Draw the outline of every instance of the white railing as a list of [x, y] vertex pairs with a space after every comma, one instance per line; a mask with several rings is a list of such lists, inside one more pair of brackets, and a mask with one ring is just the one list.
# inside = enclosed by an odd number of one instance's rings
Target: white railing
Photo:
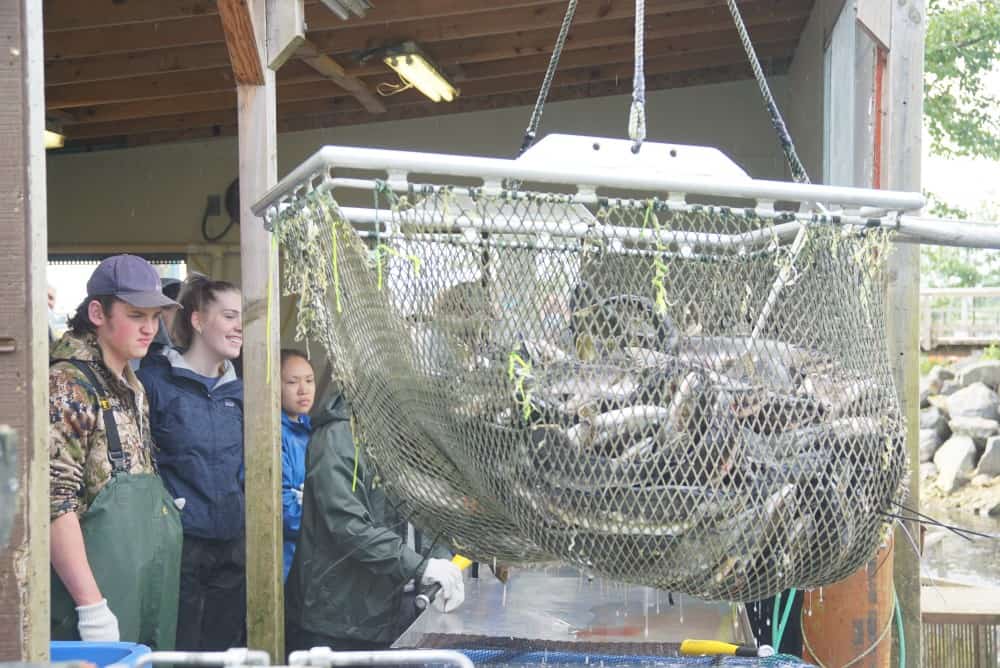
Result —
[[920, 344], [922, 349], [929, 350], [944, 346], [970, 346], [983, 347], [993, 344], [1000, 344], [1000, 288], [925, 288], [920, 291], [921, 309], [921, 329]]

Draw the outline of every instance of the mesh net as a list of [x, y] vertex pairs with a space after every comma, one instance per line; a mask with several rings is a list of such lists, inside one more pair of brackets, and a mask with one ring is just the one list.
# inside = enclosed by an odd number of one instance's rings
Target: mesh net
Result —
[[[820, 587], [851, 574], [874, 554], [906, 470], [903, 427], [884, 346], [886, 233], [828, 224], [816, 217], [796, 254], [780, 240], [775, 226], [796, 219], [790, 214], [764, 219], [750, 210], [635, 199], [602, 199], [587, 207], [566, 195], [515, 190], [489, 195], [480, 190], [428, 185], [397, 193], [376, 180], [372, 190], [382, 234], [366, 244], [325, 187], [300, 192], [269, 221], [284, 252], [285, 291], [299, 296], [298, 336], [322, 343], [357, 414], [358, 434], [384, 483], [416, 525], [449, 536], [456, 550], [473, 558], [514, 563], [561, 561], [593, 573], [713, 600], [754, 601], [788, 588]], [[741, 235], [762, 243], [720, 243], [721, 235]], [[781, 275], [787, 278], [769, 310], [765, 305]]]

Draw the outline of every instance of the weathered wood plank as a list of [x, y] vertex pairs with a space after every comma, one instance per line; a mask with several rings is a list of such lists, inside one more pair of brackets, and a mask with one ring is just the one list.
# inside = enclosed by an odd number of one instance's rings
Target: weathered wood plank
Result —
[[[886, 187], [895, 190], [920, 191], [922, 133], [924, 32], [926, 24], [925, 0], [899, 0], [892, 3], [891, 46], [886, 74], [889, 85], [886, 97], [887, 117], [887, 136], [884, 166]], [[907, 482], [907, 502], [911, 507], [919, 508], [920, 502], [918, 417], [919, 347], [919, 246], [915, 244], [896, 244], [890, 260], [887, 323], [888, 346], [894, 378], [907, 426], [907, 443], [910, 456], [910, 476]], [[894, 561], [895, 580], [905, 628], [907, 666], [919, 666], [921, 658], [921, 609], [920, 558], [911, 549], [898, 549]], [[909, 545], [901, 529], [896, 530], [897, 545]], [[918, 525], [907, 521], [906, 526], [911, 535], [918, 536]]]
[[[270, 235], [249, 207], [277, 181], [276, 108], [275, 73], [263, 67], [262, 85], [240, 84], [237, 88], [239, 116], [239, 157], [242, 285], [244, 304], [244, 444], [246, 460], [247, 622], [249, 647], [268, 651], [273, 660], [281, 662], [284, 657], [283, 572], [282, 566], [283, 550], [281, 479], [279, 400], [279, 368], [278, 259], [272, 248]], [[251, 35], [258, 53], [263, 53], [266, 36], [266, 5], [268, 0], [250, 0], [247, 6], [253, 17], [255, 33]]]
[[[220, 68], [228, 65], [228, 53], [222, 43], [130, 53], [127, 57], [117, 54], [53, 61], [46, 64], [46, 81], [49, 86], [163, 74], [180, 71]], [[450, 39], [426, 45], [439, 65], [443, 67], [526, 56], [549, 55], [553, 46], [553, 32], [551, 27], [483, 37], [471, 41], [464, 38]], [[699, 23], [691, 25], [678, 23], [671, 15], [651, 15], [646, 24], [646, 41], [663, 40], [662, 46], [648, 49], [652, 54], [658, 48], [674, 51], [690, 50], [707, 45], [734, 44], [738, 38], [728, 12], [716, 10]], [[566, 54], [576, 50], [631, 44], [633, 23], [631, 18], [575, 25], [564, 50]], [[756, 41], [759, 31], [784, 28], [790, 36], [800, 34], [800, 24], [809, 14], [808, 7], [792, 5], [787, 11], [776, 13], [773, 3], [753, 0], [743, 5], [744, 18]], [[387, 71], [381, 62], [371, 61], [349, 69], [355, 77]], [[328, 55], [346, 53], [334, 39], [328, 39], [324, 45], [314, 44], [316, 49]]]
[[[255, 26], [246, 0], [217, 0], [217, 5], [234, 77], [238, 84], [264, 85], [264, 75], [265, 47], [259, 46], [254, 34]], [[257, 21], [266, 23], [264, 16], [258, 16]]]
[[[206, 111], [158, 116], [131, 120], [75, 124], [66, 128], [69, 139], [94, 138], [210, 126], [224, 126], [234, 123], [235, 109], [228, 108], [218, 111]], [[290, 120], [295, 116], [364, 109], [331, 84], [327, 90], [318, 89], [317, 83], [305, 82], [279, 88], [279, 119]], [[699, 53], [696, 59], [684, 54], [647, 60], [646, 72], [652, 76], [720, 66], [741, 65], [745, 59], [740, 46]], [[620, 62], [604, 62], [598, 53], [592, 62], [559, 73], [553, 82], [557, 86], [577, 86], [612, 80], [630, 82], [629, 75], [632, 67], [630, 49]], [[461, 99], [525, 91], [537, 91], [542, 72], [519, 73], [515, 68], [513, 74], [505, 77], [502, 71], [483, 72], [492, 78], [470, 80], [462, 84]], [[796, 44], [791, 40], [774, 43], [760, 42], [759, 53], [766, 57], [790, 56]], [[420, 103], [426, 101], [418, 91], [407, 91], [387, 99], [386, 106]]]
[[[131, 79], [127, 82], [113, 81], [50, 87], [48, 93], [49, 108], [69, 109], [89, 107], [76, 113], [80, 120], [97, 122], [232, 107], [232, 102], [222, 105], [217, 93], [231, 90], [231, 73], [226, 67], [210, 70]], [[705, 34], [663, 38], [651, 36], [647, 41], [647, 56], [650, 61], [669, 60], [675, 63], [683, 62], [693, 69], [718, 65], [715, 55], [721, 52], [735, 53], [739, 48], [735, 32], [723, 30]], [[529, 53], [493, 62], [464, 64], [459, 70], [466, 81], [543, 73], [548, 63], [548, 56]], [[560, 64], [560, 73], [582, 67], [631, 62], [633, 55], [632, 45], [622, 45], [566, 51]], [[322, 87], [311, 98], [306, 98], [311, 89], [307, 83], [323, 81], [323, 77], [313, 69], [300, 63], [289, 62], [282, 70], [278, 99], [315, 99], [327, 95]], [[780, 43], [795, 45], [804, 18], [795, 21], [755, 26], [756, 43], [769, 48], [768, 55], [774, 55], [773, 44]], [[369, 90], [381, 81], [391, 80], [392, 74], [380, 63], [372, 63], [345, 75], [366, 76], [359, 83]], [[128, 103], [139, 100], [161, 100], [131, 107], [110, 117], [102, 112], [99, 104]], [[206, 107], [193, 96], [197, 93], [212, 93], [215, 107]], [[338, 95], [355, 94], [338, 84]], [[188, 100], [194, 106], [184, 107]]]
[[48, 414], [46, 284], [46, 187], [44, 146], [43, 40], [41, 3], [36, 0], [17, 0], [0, 4], [0, 32], [5, 50], [0, 62], [0, 89], [5, 97], [0, 109], [0, 146], [5, 147], [4, 161], [0, 161], [0, 258], [0, 336], [12, 340], [14, 351], [0, 354], [0, 423], [13, 429], [14, 490], [8, 486], [2, 495], [3, 511], [13, 511], [12, 535], [0, 545], [0, 661], [47, 661], [49, 630], [49, 597]]
[[[482, 37], [488, 35], [538, 29], [558, 29], [565, 11], [565, 1], [556, 1], [543, 4], [519, 2], [500, 4], [477, 1], [468, 4], [479, 9], [475, 12], [441, 15], [433, 14], [420, 15], [400, 10], [396, 20], [376, 20], [371, 17], [383, 6], [380, 2], [367, 18], [337, 23], [324, 30], [316, 29], [307, 10], [310, 38], [327, 54], [362, 49], [403, 39], [413, 39], [424, 44], [449, 39]], [[115, 53], [132, 54], [144, 51], [223, 42], [223, 37], [217, 17], [208, 17], [194, 17], [158, 22], [135, 23], [107, 28], [94, 28], [60, 32], [49, 35], [46, 44], [48, 61]], [[581, 0], [573, 24], [577, 25], [633, 17], [635, 4], [628, 0]], [[675, 0], [671, 2], [647, 4], [647, 17], [667, 14], [674, 15], [676, 23], [682, 23], [705, 11], [724, 11], [724, 0]], [[788, 7], [809, 8], [812, 0], [754, 0], [764, 5], [771, 5], [776, 15]]]
[[[278, 122], [278, 132], [291, 132], [366, 123], [376, 121], [380, 122], [530, 105], [534, 103], [537, 93], [536, 87], [479, 97], [460, 97], [455, 102], [443, 105], [424, 100], [388, 101], [386, 115], [376, 116], [363, 110], [353, 99], [345, 98], [329, 101], [326, 113], [299, 115]], [[751, 78], [750, 70], [742, 63], [738, 65], [647, 77], [647, 90], [653, 90], [710, 84]], [[236, 125], [230, 125], [129, 135], [122, 145], [135, 146], [236, 135]], [[571, 100], [625, 94], [631, 92], [631, 80], [619, 80], [596, 81], [583, 86], [554, 87], [549, 97], [550, 101]], [[788, 69], [790, 57], [772, 59], [764, 63], [767, 74], [785, 74]], [[85, 144], [90, 140], [84, 140], [78, 144]]]
[[386, 108], [383, 102], [375, 96], [366, 84], [356, 77], [346, 72], [344, 68], [331, 58], [323, 53], [313, 44], [304, 39], [298, 50], [296, 57], [352, 95], [367, 110], [373, 113], [384, 113]]

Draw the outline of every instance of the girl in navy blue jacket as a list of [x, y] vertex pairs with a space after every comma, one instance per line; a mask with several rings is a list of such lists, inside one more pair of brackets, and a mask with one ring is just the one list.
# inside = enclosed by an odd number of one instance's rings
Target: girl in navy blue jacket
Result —
[[147, 356], [138, 374], [146, 389], [150, 405], [150, 418], [159, 472], [173, 497], [185, 499], [181, 515], [184, 531], [176, 646], [180, 650], [220, 650], [244, 645], [246, 609], [243, 470], [243, 387], [231, 360], [239, 356], [242, 344], [241, 294], [233, 284], [195, 274], [186, 281], [178, 298], [183, 308], [174, 321], [173, 339], [180, 349], [165, 348], [161, 355]]
[[306, 452], [311, 432], [311, 422], [308, 414], [314, 404], [315, 394], [315, 380], [313, 368], [304, 353], [291, 349], [281, 349], [281, 373], [282, 441], [281, 446], [284, 553], [283, 557], [284, 575], [286, 580], [292, 563], [301, 523], [303, 490], [306, 472]]

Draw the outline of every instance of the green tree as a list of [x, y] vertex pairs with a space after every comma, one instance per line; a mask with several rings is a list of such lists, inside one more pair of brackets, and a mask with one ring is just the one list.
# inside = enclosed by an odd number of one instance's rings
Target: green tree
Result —
[[[988, 90], [988, 77], [1000, 75], [1000, 0], [928, 0], [928, 22], [925, 47], [924, 120], [931, 141], [930, 148], [932, 154], [1000, 160], [1000, 100]], [[928, 287], [967, 287], [1000, 285], [1000, 252], [923, 245], [921, 256], [921, 283]], [[1000, 220], [996, 206], [986, 203], [944, 201], [928, 191], [928, 213], [943, 217]]]
[[929, 0], [925, 55], [924, 108], [925, 122], [931, 138], [931, 152], [940, 155], [957, 155], [1000, 160], [1000, 100], [988, 92], [986, 82], [989, 75], [996, 72], [1000, 61], [1000, 0]]

